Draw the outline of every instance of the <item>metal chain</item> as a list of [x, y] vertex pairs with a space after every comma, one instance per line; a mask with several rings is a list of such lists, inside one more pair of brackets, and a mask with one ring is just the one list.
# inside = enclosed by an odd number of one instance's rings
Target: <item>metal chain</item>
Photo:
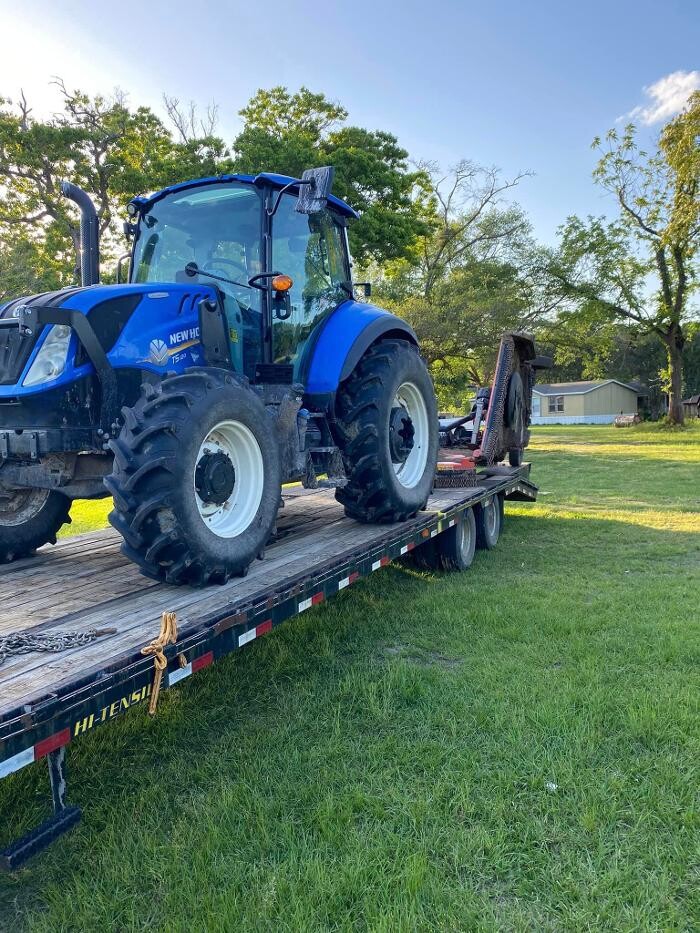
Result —
[[30, 653], [36, 651], [56, 653], [72, 648], [87, 645], [102, 635], [116, 633], [115, 629], [93, 629], [83, 632], [59, 632], [39, 633], [21, 632], [0, 636], [0, 667], [7, 657]]

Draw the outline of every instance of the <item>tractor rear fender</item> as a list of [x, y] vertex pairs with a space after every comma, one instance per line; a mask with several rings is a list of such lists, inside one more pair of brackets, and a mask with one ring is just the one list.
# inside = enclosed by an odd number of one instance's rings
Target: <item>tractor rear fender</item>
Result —
[[391, 313], [369, 304], [346, 300], [335, 310], [324, 324], [315, 343], [306, 381], [306, 395], [327, 398], [335, 393], [340, 383], [347, 379], [370, 346], [380, 340], [399, 337], [417, 345], [418, 341], [414, 331], [408, 324]]

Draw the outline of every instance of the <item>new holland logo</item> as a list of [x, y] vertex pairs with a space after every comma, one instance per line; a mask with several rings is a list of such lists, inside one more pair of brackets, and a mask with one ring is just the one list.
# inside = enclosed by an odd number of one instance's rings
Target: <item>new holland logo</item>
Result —
[[153, 339], [149, 345], [149, 360], [156, 365], [161, 365], [165, 363], [169, 356], [168, 346], [160, 339]]

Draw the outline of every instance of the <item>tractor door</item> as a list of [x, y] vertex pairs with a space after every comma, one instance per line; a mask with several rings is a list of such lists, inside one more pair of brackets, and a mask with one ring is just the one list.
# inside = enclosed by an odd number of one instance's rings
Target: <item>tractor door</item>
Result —
[[296, 196], [284, 194], [273, 220], [271, 268], [292, 278], [293, 284], [289, 292], [291, 310], [272, 308], [272, 358], [275, 363], [294, 365], [294, 381], [304, 382], [313, 333], [319, 323], [343, 301], [351, 297], [351, 275], [343, 219], [329, 208], [307, 215], [295, 211]]

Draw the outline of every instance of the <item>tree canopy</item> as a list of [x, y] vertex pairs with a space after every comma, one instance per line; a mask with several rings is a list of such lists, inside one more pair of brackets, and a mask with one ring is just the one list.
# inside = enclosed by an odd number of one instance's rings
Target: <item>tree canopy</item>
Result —
[[426, 229], [419, 202], [415, 196], [416, 189], [426, 182], [424, 171], [410, 169], [407, 151], [400, 146], [395, 136], [386, 131], [366, 129], [346, 124], [347, 112], [341, 105], [303, 87], [294, 94], [281, 86], [259, 91], [239, 113], [246, 124], [233, 143], [233, 165], [238, 172], [255, 172], [264, 170], [299, 176], [305, 168], [330, 164], [335, 167], [334, 193], [346, 200], [362, 215], [349, 231], [353, 255], [361, 264], [371, 260], [381, 262], [404, 255], [418, 234]]
[[597, 138], [593, 144], [602, 152], [593, 178], [616, 199], [617, 215], [614, 219], [570, 217], [563, 228], [559, 250], [552, 257], [548, 271], [561, 293], [573, 303], [568, 314], [580, 315], [592, 328], [603, 322], [625, 321], [640, 334], [654, 334], [665, 346], [667, 358], [666, 387], [669, 393], [669, 417], [676, 422], [683, 421], [683, 350], [687, 337], [687, 328], [695, 313], [690, 301], [698, 282], [698, 248], [700, 241], [700, 91], [692, 95], [687, 108], [666, 125], [652, 154], [640, 149], [634, 125], [630, 125], [621, 133], [611, 129], [603, 143]]

